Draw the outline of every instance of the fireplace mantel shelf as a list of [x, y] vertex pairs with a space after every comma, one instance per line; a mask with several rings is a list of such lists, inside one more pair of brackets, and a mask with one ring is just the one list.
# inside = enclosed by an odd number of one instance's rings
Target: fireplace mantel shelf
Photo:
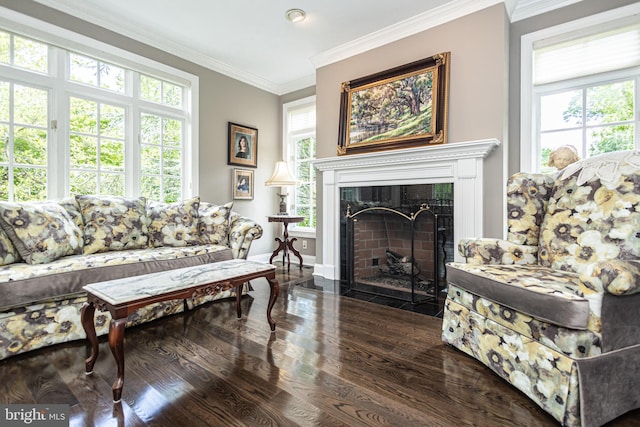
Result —
[[499, 145], [499, 141], [495, 139], [482, 140], [404, 149], [336, 157], [318, 159], [313, 162], [315, 167], [320, 171], [337, 170], [391, 164], [419, 163], [462, 159], [469, 158], [485, 158], [493, 149]]
[[483, 212], [483, 160], [501, 143], [496, 139], [481, 140], [360, 154], [318, 159], [313, 162], [317, 170], [321, 172], [322, 192], [322, 263], [314, 265], [314, 274], [334, 281], [340, 278], [340, 258], [339, 241], [341, 216], [345, 214], [339, 211], [340, 201], [340, 187], [348, 187], [446, 183], [454, 183], [454, 243], [463, 237], [482, 236]]

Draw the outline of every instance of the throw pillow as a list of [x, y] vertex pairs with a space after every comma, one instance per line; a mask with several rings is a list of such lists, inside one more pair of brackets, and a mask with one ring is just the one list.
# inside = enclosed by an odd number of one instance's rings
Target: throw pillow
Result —
[[75, 197], [70, 197], [58, 201], [58, 203], [65, 209], [72, 219], [77, 226], [82, 230], [84, 226], [84, 222], [77, 202]]
[[198, 225], [198, 212], [200, 201], [199, 196], [185, 201], [173, 203], [165, 203], [150, 201], [147, 208], [147, 212], [149, 221], [149, 235], [152, 247], [168, 246], [179, 247], [198, 245], [201, 244]]
[[148, 247], [148, 231], [146, 213], [146, 199], [142, 197], [136, 198], [130, 198], [115, 196], [103, 196], [75, 195], [77, 200], [84, 223], [84, 253], [87, 254], [117, 250], [139, 249]]
[[229, 241], [228, 237], [230, 226], [229, 217], [230, 217], [233, 201], [221, 206], [204, 202], [200, 204], [199, 215], [199, 224], [200, 236], [203, 244], [215, 244], [229, 246]]
[[19, 253], [5, 232], [0, 227], [0, 265], [8, 265], [13, 263], [18, 262], [22, 259]]
[[53, 261], [64, 256], [81, 253], [82, 249], [82, 234], [80, 230], [63, 207], [54, 202], [32, 203], [22, 203], [0, 202], [0, 225], [9, 237], [23, 259], [30, 264], [41, 264]]

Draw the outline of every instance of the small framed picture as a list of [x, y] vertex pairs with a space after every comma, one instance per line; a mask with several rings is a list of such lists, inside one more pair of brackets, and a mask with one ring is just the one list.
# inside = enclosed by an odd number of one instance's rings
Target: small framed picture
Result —
[[258, 133], [257, 129], [229, 122], [228, 125], [228, 164], [231, 165], [243, 166], [257, 168]]
[[233, 169], [232, 188], [233, 200], [253, 200], [254, 196], [254, 170], [237, 169]]

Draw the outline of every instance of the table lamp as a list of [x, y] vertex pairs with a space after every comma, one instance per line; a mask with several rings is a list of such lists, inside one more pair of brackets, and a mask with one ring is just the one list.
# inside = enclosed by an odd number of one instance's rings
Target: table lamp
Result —
[[[265, 186], [278, 186], [282, 187], [296, 185], [298, 181], [292, 176], [285, 161], [278, 161], [275, 165], [275, 169], [273, 175], [265, 182]], [[280, 198], [279, 209], [279, 215], [288, 215], [287, 208], [286, 197], [288, 196], [288, 192], [283, 194], [277, 194]]]

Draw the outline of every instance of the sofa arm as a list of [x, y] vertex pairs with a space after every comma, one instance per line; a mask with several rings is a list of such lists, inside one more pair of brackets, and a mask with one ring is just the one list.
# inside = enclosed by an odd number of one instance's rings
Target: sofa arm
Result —
[[458, 251], [465, 259], [468, 264], [478, 264], [511, 265], [515, 264], [522, 265], [528, 265], [537, 264], [537, 258], [538, 246], [533, 246], [519, 245], [505, 240], [485, 238], [473, 238], [469, 239], [461, 239], [458, 244]]
[[640, 292], [640, 260], [622, 260], [616, 259], [597, 262], [589, 266], [585, 272], [581, 273], [580, 278], [586, 288], [585, 293], [602, 293], [607, 292], [614, 295], [630, 295]]
[[229, 245], [232, 250], [233, 257], [236, 259], [246, 259], [251, 245], [252, 241], [260, 238], [264, 232], [262, 228], [257, 222], [232, 212], [230, 219], [229, 240]]

